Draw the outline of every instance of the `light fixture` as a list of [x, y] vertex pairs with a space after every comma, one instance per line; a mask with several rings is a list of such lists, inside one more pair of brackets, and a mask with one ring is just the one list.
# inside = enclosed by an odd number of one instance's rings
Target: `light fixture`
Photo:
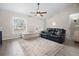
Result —
[[38, 16], [40, 16], [40, 14], [35, 14]]
[[55, 26], [56, 24], [56, 22], [52, 22], [52, 25]]
[[31, 12], [31, 13], [36, 15], [37, 16], [42, 16], [48, 12], [43, 11], [42, 12], [39, 8], [40, 3], [37, 3], [37, 7], [38, 5], [36, 12]]

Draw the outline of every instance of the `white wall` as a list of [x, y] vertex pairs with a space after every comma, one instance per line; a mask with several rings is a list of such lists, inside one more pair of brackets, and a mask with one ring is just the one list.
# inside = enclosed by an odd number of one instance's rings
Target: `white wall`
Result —
[[38, 17], [33, 17], [35, 16], [28, 18], [27, 22], [28, 26], [27, 24], [28, 29], [27, 27], [28, 31], [29, 32], [40, 31], [44, 29], [44, 24], [43, 19], [42, 19]]
[[42, 29], [43, 28], [42, 24], [43, 26], [43, 22], [41, 20], [37, 21], [39, 19], [35, 18], [32, 18], [28, 17], [25, 15], [24, 15], [17, 13], [9, 11], [4, 10], [0, 10], [0, 27], [4, 28], [3, 29], [3, 40], [15, 38], [20, 36], [16, 35], [15, 36], [12, 32], [12, 25], [11, 21], [13, 16], [17, 17], [21, 17], [25, 19], [27, 22], [27, 31], [31, 30], [30, 29], [30, 28], [33, 29], [33, 27], [39, 27], [37, 28]]
[[[70, 29], [69, 31], [70, 27], [71, 19], [70, 21], [69, 16], [70, 14], [79, 12], [79, 6], [71, 6], [73, 7], [69, 7], [58, 13], [53, 16], [49, 19], [46, 20], [47, 24], [47, 28], [51, 27], [52, 28], [56, 27], [57, 28], [64, 28], [66, 31], [66, 35], [68, 39], [70, 35]], [[52, 22], [56, 22], [56, 25], [54, 26], [53, 27]]]

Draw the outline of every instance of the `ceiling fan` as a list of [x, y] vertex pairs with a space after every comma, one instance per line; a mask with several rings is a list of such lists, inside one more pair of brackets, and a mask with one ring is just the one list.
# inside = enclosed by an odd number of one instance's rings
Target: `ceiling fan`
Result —
[[36, 12], [31, 12], [31, 13], [36, 15], [37, 16], [45, 16], [43, 15], [47, 13], [48, 12], [41, 11], [39, 8], [40, 3], [37, 3], [37, 5], [38, 7]]

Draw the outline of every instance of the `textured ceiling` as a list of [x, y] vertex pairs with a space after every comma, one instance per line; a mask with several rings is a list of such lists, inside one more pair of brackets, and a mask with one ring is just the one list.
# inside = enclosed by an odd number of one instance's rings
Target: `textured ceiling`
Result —
[[[35, 3], [0, 3], [0, 9], [5, 10], [11, 11], [24, 14], [27, 15], [33, 15], [29, 12], [35, 12], [37, 9], [37, 4]], [[43, 11], [47, 11], [47, 13], [48, 14], [44, 15], [44, 18], [48, 19], [49, 18], [55, 14], [63, 10], [63, 9], [68, 7], [72, 5], [71, 3], [40, 3], [40, 9]]]

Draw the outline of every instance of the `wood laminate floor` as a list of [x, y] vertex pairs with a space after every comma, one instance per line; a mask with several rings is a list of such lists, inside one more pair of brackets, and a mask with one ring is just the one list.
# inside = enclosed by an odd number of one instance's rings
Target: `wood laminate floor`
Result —
[[[4, 40], [2, 46], [0, 46], [0, 56], [24, 56], [24, 54], [22, 50], [22, 49], [18, 43], [19, 40], [22, 40], [20, 39], [12, 39], [10, 40]], [[67, 40], [69, 39], [65, 40], [66, 41], [62, 44], [69, 46], [79, 48], [79, 43], [76, 43], [72, 40]]]
[[69, 46], [77, 48], [79, 48], [79, 43], [75, 42], [73, 41], [75, 40], [70, 39], [66, 39], [64, 43], [62, 44]]
[[20, 39], [12, 39], [10, 40], [4, 40], [2, 46], [0, 46], [0, 56], [19, 56], [17, 55], [22, 56], [24, 55], [22, 50], [17, 41]]

